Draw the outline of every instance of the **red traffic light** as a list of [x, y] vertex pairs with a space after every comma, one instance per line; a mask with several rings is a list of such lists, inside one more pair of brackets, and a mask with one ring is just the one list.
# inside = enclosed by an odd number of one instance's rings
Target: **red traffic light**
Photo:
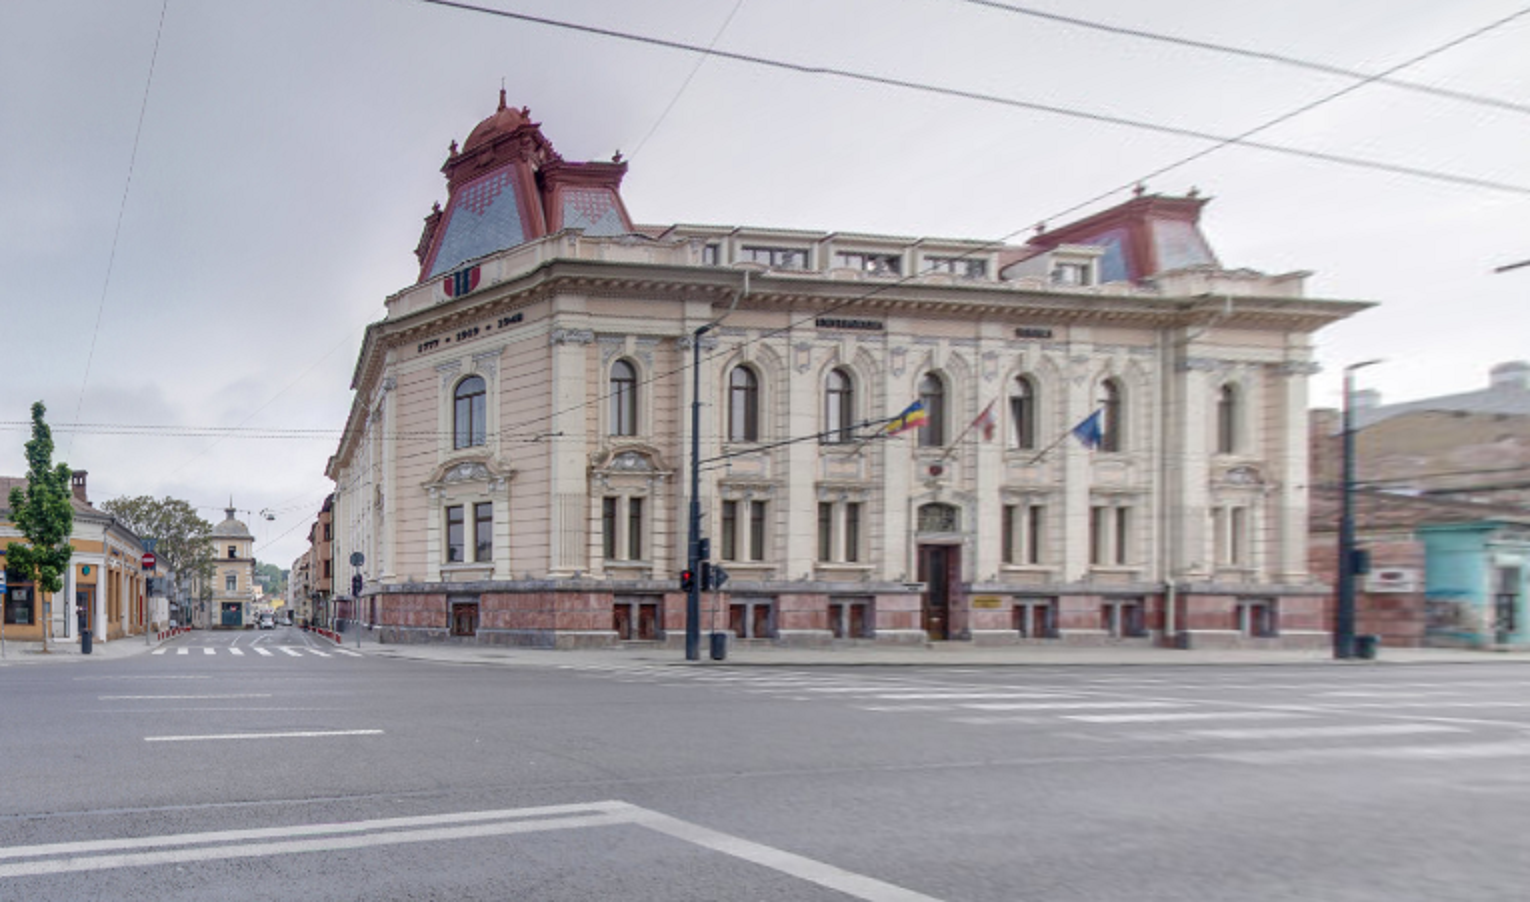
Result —
[[682, 591], [689, 592], [694, 588], [695, 582], [695, 575], [692, 570], [687, 569], [680, 572], [680, 587]]

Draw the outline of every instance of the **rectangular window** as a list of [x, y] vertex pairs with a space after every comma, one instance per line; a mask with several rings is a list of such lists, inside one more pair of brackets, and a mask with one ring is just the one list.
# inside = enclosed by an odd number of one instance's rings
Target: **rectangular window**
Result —
[[836, 252], [834, 256], [834, 266], [840, 268], [853, 268], [872, 275], [899, 275], [901, 271], [901, 255], [897, 254], [861, 252]]
[[323, 537], [325, 541], [332, 541], [332, 523], [324, 523]]
[[465, 533], [464, 508], [460, 504], [445, 508], [447, 538], [447, 563], [460, 563], [465, 561]]
[[828, 562], [832, 560], [833, 504], [829, 502], [820, 502], [818, 506], [818, 561]]
[[478, 503], [474, 505], [475, 515], [475, 561], [482, 562], [493, 561], [493, 530], [492, 503]]
[[237, 591], [237, 576], [231, 573], [226, 575], [225, 584], [225, 591], [231, 593]]
[[749, 559], [755, 561], [765, 560], [766, 521], [766, 503], [762, 501], [751, 501], [749, 509], [750, 517], [749, 550]]
[[1108, 534], [1107, 519], [1109, 508], [1101, 506], [1095, 506], [1090, 508], [1089, 533], [1089, 559], [1091, 564], [1098, 566], [1107, 562], [1106, 547]]
[[1247, 508], [1241, 507], [1234, 507], [1229, 510], [1229, 532], [1228, 541], [1229, 563], [1235, 566], [1242, 566], [1246, 560], [1247, 538]]
[[18, 625], [30, 625], [36, 622], [33, 609], [32, 588], [28, 586], [11, 586], [6, 591], [5, 598], [4, 623]]
[[1057, 605], [1055, 600], [1036, 598], [1021, 598], [1015, 605], [1012, 612], [1013, 626], [1022, 638], [1039, 639], [1058, 639], [1057, 616]]
[[771, 268], [795, 270], [809, 270], [808, 250], [800, 249], [759, 246], [743, 246], [740, 251], [739, 259], [745, 261], [759, 263]]
[[720, 559], [725, 560], [737, 560], [738, 501], [723, 500], [721, 511], [720, 536]]
[[719, 244], [714, 243], [710, 243], [703, 246], [702, 251], [702, 264], [706, 266], [716, 266], [720, 265], [721, 255], [721, 249]]
[[602, 527], [603, 555], [606, 560], [612, 560], [616, 558], [617, 547], [618, 499], [614, 497], [604, 497], [602, 501]]
[[332, 559], [325, 559], [323, 562], [323, 578], [327, 579], [332, 577]]
[[834, 639], [852, 639], [875, 638], [874, 602], [870, 598], [836, 598], [829, 601], [828, 606], [829, 626]]
[[987, 273], [986, 260], [967, 257], [951, 257], [931, 256], [924, 258], [924, 266], [926, 271], [952, 274], [962, 278], [977, 279], [986, 278]]
[[636, 561], [644, 559], [643, 548], [643, 510], [644, 502], [642, 498], [635, 497], [627, 499], [628, 508], [627, 515], [627, 559]]
[[1045, 507], [1041, 505], [1028, 505], [1027, 510], [1027, 521], [1024, 563], [1034, 565], [1041, 564], [1043, 560], [1042, 550], [1043, 546], [1045, 515]]
[[1130, 508], [1115, 508], [1113, 562], [1118, 565], [1127, 565], [1131, 559], [1130, 550]]
[[1016, 505], [1004, 505], [1002, 513], [1001, 528], [1001, 559], [1003, 563], [1010, 564], [1016, 563], [1015, 549], [1016, 539], [1016, 520], [1018, 508]]
[[1248, 599], [1238, 603], [1238, 618], [1237, 629], [1244, 635], [1256, 638], [1272, 638], [1279, 635], [1278, 608], [1275, 599]]
[[1052, 274], [1052, 280], [1054, 284], [1078, 286], [1087, 286], [1092, 284], [1091, 267], [1088, 263], [1058, 263], [1055, 267]]
[[861, 544], [862, 506], [861, 502], [847, 502], [845, 506], [844, 551], [844, 559], [848, 562], [858, 562]]
[[228, 559], [236, 559], [236, 546], [231, 545], [227, 547], [227, 555]]

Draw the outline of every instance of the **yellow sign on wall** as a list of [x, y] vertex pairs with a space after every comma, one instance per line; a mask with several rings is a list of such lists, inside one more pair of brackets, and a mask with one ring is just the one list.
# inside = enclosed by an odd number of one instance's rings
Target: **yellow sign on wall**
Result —
[[1003, 602], [1002, 598], [995, 596], [975, 596], [971, 602], [971, 607], [978, 609], [998, 609], [1003, 606]]

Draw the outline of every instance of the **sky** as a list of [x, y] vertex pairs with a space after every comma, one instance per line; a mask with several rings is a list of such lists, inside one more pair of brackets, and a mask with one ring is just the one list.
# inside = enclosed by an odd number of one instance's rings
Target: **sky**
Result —
[[[0, 23], [0, 474], [24, 475], [29, 405], [42, 399], [57, 442], [55, 458], [87, 471], [92, 502], [132, 495], [185, 498], [216, 524], [230, 502], [254, 533], [257, 558], [290, 567], [331, 484], [322, 475], [351, 405], [350, 379], [365, 326], [384, 315], [383, 299], [415, 282], [421, 219], [447, 194], [440, 168], [448, 147], [494, 111], [501, 85], [568, 160], [627, 158], [623, 198], [638, 223], [704, 223], [1022, 241], [1035, 225], [1214, 145], [1211, 141], [1044, 111], [774, 68], [407, 0], [4, 0]], [[1493, 272], [1530, 257], [1530, 14], [1519, 17], [1397, 72], [1395, 77], [1499, 103], [1475, 102], [1006, 11], [966, 0], [480, 0], [480, 5], [808, 66], [834, 68], [1213, 135], [1237, 135], [1352, 85], [1357, 89], [1258, 134], [1258, 141], [1495, 184], [1470, 185], [1231, 145], [1145, 182], [1148, 192], [1210, 195], [1202, 226], [1223, 265], [1277, 273], [1310, 269], [1309, 296], [1376, 301], [1378, 307], [1318, 333], [1313, 406], [1338, 406], [1344, 366], [1381, 357], [1356, 380], [1391, 402], [1484, 387], [1493, 363], [1530, 358], [1530, 268]], [[1200, 0], [1003, 0], [1016, 7], [1376, 74], [1522, 11], [1519, 0], [1289, 0], [1280, 4]], [[1072, 214], [1074, 219], [1126, 199], [1124, 190]]]

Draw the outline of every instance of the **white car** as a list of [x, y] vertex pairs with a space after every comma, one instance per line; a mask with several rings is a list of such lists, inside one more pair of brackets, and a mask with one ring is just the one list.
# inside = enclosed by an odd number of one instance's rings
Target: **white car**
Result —
[[275, 625], [274, 618], [269, 614], [264, 614], [260, 616], [258, 625], [260, 630], [274, 629]]

